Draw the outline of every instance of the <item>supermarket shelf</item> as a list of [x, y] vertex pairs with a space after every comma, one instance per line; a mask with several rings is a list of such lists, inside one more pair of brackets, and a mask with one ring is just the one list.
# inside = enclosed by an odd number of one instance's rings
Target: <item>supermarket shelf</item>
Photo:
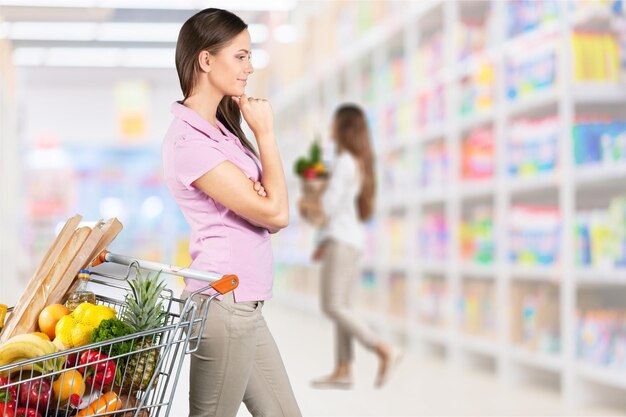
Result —
[[516, 346], [510, 350], [512, 359], [523, 364], [555, 372], [560, 372], [563, 368], [563, 361], [562, 356], [554, 354], [550, 354], [531, 351], [525, 348]]
[[476, 181], [465, 180], [461, 182], [460, 193], [460, 197], [463, 199], [481, 199], [493, 197], [495, 192], [495, 181], [492, 179], [487, 179], [485, 180], [474, 180]]
[[495, 118], [495, 113], [492, 107], [490, 110], [484, 110], [472, 115], [465, 117], [461, 117], [459, 124], [459, 128], [461, 132], [464, 132], [478, 127], [486, 124], [493, 123]]
[[608, 82], [584, 82], [574, 86], [573, 93], [575, 102], [581, 104], [591, 103], [618, 104], [626, 103], [626, 85], [618, 83]]
[[576, 28], [581, 29], [592, 29], [599, 30], [607, 28], [611, 18], [611, 12], [605, 5], [605, 7], [589, 4], [584, 7], [582, 7], [574, 12], [570, 19], [570, 24]]
[[[363, 268], [375, 270], [376, 288], [363, 285], [367, 296], [380, 295], [390, 273], [406, 271], [410, 291], [431, 277], [439, 282], [448, 284], [451, 300], [459, 301], [468, 277], [484, 278], [487, 283], [497, 284], [494, 294], [495, 305], [507, 307], [510, 300], [501, 299], [515, 286], [528, 282], [555, 285], [559, 298], [563, 351], [575, 353], [576, 303], [570, 303], [581, 286], [596, 286], [609, 291], [615, 285], [626, 285], [626, 270], [604, 270], [576, 268], [573, 254], [568, 252], [561, 262], [568, 262], [555, 267], [522, 266], [499, 262], [492, 266], [463, 264], [456, 247], [444, 261], [413, 259], [410, 250], [405, 253], [410, 262], [386, 261], [390, 238], [385, 223], [391, 216], [404, 217], [408, 233], [416, 234], [415, 225], [424, 214], [435, 211], [445, 213], [450, 229], [456, 232], [470, 208], [480, 204], [493, 205], [494, 216], [507, 216], [508, 205], [523, 204], [533, 205], [552, 204], [558, 207], [564, 223], [577, 219], [577, 211], [603, 209], [608, 201], [626, 191], [626, 165], [575, 167], [566, 177], [560, 169], [568, 166], [561, 164], [556, 171], [531, 177], [510, 177], [499, 163], [494, 178], [483, 181], [465, 181], [456, 174], [463, 157], [462, 138], [474, 127], [493, 124], [498, 134], [507, 132], [516, 118], [556, 116], [560, 135], [558, 149], [560, 162], [568, 162], [572, 155], [571, 126], [565, 124], [576, 120], [578, 115], [593, 114], [621, 117], [626, 104], [626, 85], [606, 82], [571, 84], [571, 78], [561, 72], [573, 67], [573, 53], [562, 54], [556, 49], [570, 42], [562, 37], [574, 30], [610, 30], [608, 7], [590, 8], [570, 14], [568, 20], [560, 18], [507, 40], [504, 25], [489, 33], [491, 48], [472, 54], [466, 61], [451, 60], [432, 77], [411, 77], [420, 28], [420, 23], [430, 18], [433, 7], [437, 8], [437, 18], [427, 22], [434, 33], [442, 32], [443, 50], [458, 49], [450, 35], [462, 8], [473, 7], [487, 10], [487, 5], [480, 2], [445, 2], [441, 0], [414, 3], [394, 21], [385, 20], [349, 47], [350, 51], [337, 58], [330, 56], [323, 68], [314, 68], [304, 76], [296, 92], [289, 86], [282, 95], [283, 110], [297, 117], [290, 130], [320, 122], [311, 115], [298, 115], [292, 104], [303, 102], [315, 106], [319, 95], [323, 105], [329, 105], [337, 94], [312, 94], [321, 90], [336, 90], [343, 86], [335, 80], [343, 80], [348, 90], [368, 104], [377, 134], [382, 130], [384, 117], [397, 124], [400, 119], [384, 113], [391, 101], [405, 102], [415, 109], [417, 92], [428, 92], [441, 83], [446, 90], [443, 121], [428, 121], [424, 127], [414, 127], [411, 133], [385, 137], [384, 143], [377, 143], [377, 157], [392, 156], [386, 160], [398, 174], [417, 177], [420, 167], [413, 160], [427, 144], [452, 145], [447, 149], [452, 175], [444, 185], [423, 186], [415, 180], [406, 186], [381, 187], [381, 211], [377, 213], [378, 224], [372, 234], [376, 243], [369, 262]], [[424, 341], [455, 351], [479, 354], [498, 359], [497, 373], [511, 365], [562, 374], [568, 381], [573, 370], [573, 381], [562, 384], [564, 398], [572, 397], [568, 387], [589, 380], [626, 389], [626, 376], [583, 364], [571, 370], [565, 355], [549, 355], [501, 342], [509, 336], [497, 333], [515, 324], [507, 316], [505, 326], [498, 326], [490, 337], [466, 333], [454, 326], [439, 326], [420, 323], [416, 317], [407, 314], [407, 318], [394, 317], [388, 307], [388, 295], [384, 295], [381, 304], [362, 305], [359, 311], [380, 328], [405, 329], [416, 342]], [[458, 115], [460, 95], [448, 89], [458, 85], [463, 77], [475, 72], [484, 61], [494, 62], [498, 83], [505, 82], [503, 60], [516, 61], [553, 51], [557, 53], [557, 83], [549, 88], [526, 92], [514, 101], [497, 94], [491, 110], [464, 118]], [[380, 87], [391, 68], [385, 49], [391, 44], [402, 49], [406, 71], [403, 88], [389, 92]], [[374, 93], [363, 99], [362, 82], [366, 78], [373, 83]], [[500, 229], [497, 243], [503, 240], [505, 249], [510, 246], [510, 235]], [[388, 153], [409, 150], [413, 153], [410, 161]], [[573, 233], [566, 233], [565, 248], [574, 248]], [[493, 11], [506, 14], [506, 6], [498, 5]], [[482, 11], [468, 12], [464, 14], [478, 17]], [[506, 160], [507, 147], [498, 150]], [[507, 19], [495, 19], [499, 25]], [[309, 309], [318, 307], [309, 301]], [[300, 297], [291, 302], [299, 305]], [[563, 224], [564, 230], [572, 225]]]
[[[539, 91], [538, 91], [527, 97], [523, 97], [509, 102], [507, 112], [510, 117], [519, 116], [529, 113], [537, 112], [537, 110], [557, 103], [558, 97], [558, 90], [556, 86]], [[548, 109], [547, 114], [552, 114], [556, 112], [556, 110]]]
[[557, 35], [560, 28], [560, 21], [552, 21], [542, 24], [540, 27], [518, 35], [511, 39], [506, 40], [504, 46], [504, 54], [511, 56], [525, 56], [529, 50], [533, 49], [541, 42], [545, 41], [546, 37], [555, 36]]
[[600, 367], [581, 362], [576, 363], [576, 373], [580, 376], [591, 381], [621, 389], [626, 389], [626, 375], [623, 371], [619, 371], [608, 369], [604, 369]]
[[439, 261], [425, 260], [420, 262], [422, 272], [428, 274], [432, 274], [443, 275], [447, 273], [448, 264], [443, 261]]
[[425, 129], [418, 132], [417, 137], [419, 142], [423, 143], [427, 143], [439, 140], [444, 140], [446, 135], [446, 128], [445, 124], [441, 123], [437, 123], [430, 126]]
[[430, 186], [423, 189], [420, 193], [419, 201], [423, 205], [428, 205], [441, 204], [445, 202], [447, 194], [447, 189], [443, 186]]
[[622, 164], [607, 165], [599, 164], [580, 166], [576, 168], [575, 178], [577, 186], [582, 187], [591, 186], [612, 181], [622, 181], [626, 176], [626, 162]]
[[574, 273], [577, 284], [582, 286], [609, 285], [626, 285], [626, 268], [619, 269], [619, 268], [604, 269], [592, 268], [577, 268]]
[[458, 80], [476, 73], [482, 64], [487, 63], [494, 64], [502, 59], [501, 48], [499, 47], [492, 47], [482, 51], [478, 52], [457, 63], [457, 70], [455, 75]]
[[538, 190], [550, 192], [552, 191], [557, 192], [556, 188], [559, 183], [559, 175], [555, 172], [551, 172], [529, 177], [515, 177], [511, 178], [506, 182], [506, 186], [512, 194], [518, 194], [530, 192], [537, 192]]
[[471, 351], [477, 353], [490, 356], [495, 356], [497, 353], [497, 340], [489, 339], [485, 337], [464, 334], [460, 339], [461, 343], [461, 347]]
[[482, 265], [468, 262], [462, 264], [460, 271], [463, 276], [474, 278], [481, 278], [494, 279], [496, 274], [496, 268], [493, 264], [491, 265]]
[[562, 273], [557, 267], [541, 266], [522, 266], [514, 265], [510, 267], [511, 276], [516, 280], [525, 281], [531, 281], [546, 282], [546, 281], [558, 283]]

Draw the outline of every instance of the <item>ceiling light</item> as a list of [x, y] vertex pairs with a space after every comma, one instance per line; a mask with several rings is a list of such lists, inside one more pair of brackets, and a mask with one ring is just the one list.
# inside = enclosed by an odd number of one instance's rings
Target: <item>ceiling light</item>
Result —
[[100, 24], [96, 36], [96, 40], [101, 41], [115, 41], [138, 42], [167, 42], [176, 43], [181, 26], [181, 23], [125, 23], [109, 22]]
[[[117, 8], [144, 9], [166, 9], [199, 10], [206, 8], [207, 4], [206, 0], [178, 0], [174, 1], [170, 0], [0, 0], [0, 6], [52, 7], [102, 8], [109, 9]], [[209, 3], [211, 7], [222, 8], [234, 11], [280, 11], [293, 10], [297, 5], [297, 0], [215, 0]]]
[[49, 48], [44, 58], [44, 65], [49, 66], [74, 67], [114, 67], [119, 66], [120, 48], [79, 48], [55, 47]]
[[13, 53], [13, 65], [22, 66], [87, 67], [104, 67], [155, 68], [159, 69], [163, 68], [174, 69], [174, 56], [175, 52], [173, 48], [79, 48], [57, 47], [46, 48], [30, 47], [18, 47]]
[[288, 24], [285, 24], [278, 26], [274, 29], [273, 34], [274, 39], [278, 42], [286, 44], [295, 42], [298, 37], [298, 33], [297, 29], [294, 25]]
[[53, 40], [85, 41], [94, 39], [97, 24], [84, 22], [24, 22], [14, 22], [10, 24], [8, 38], [15, 40], [44, 40], [48, 41]]
[[121, 62], [121, 66], [125, 67], [142, 68], [175, 68], [175, 50], [172, 48], [127, 48], [123, 50]]

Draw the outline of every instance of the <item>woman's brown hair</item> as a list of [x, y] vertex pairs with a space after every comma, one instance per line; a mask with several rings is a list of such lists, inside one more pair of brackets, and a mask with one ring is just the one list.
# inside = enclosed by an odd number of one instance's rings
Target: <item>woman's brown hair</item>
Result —
[[[192, 94], [200, 68], [199, 69], [198, 57], [201, 51], [207, 50], [210, 54], [216, 55], [235, 37], [249, 27], [242, 19], [229, 11], [213, 8], [208, 8], [197, 13], [186, 21], [181, 28], [176, 45], [175, 62], [180, 84], [184, 97], [183, 102]], [[258, 156], [256, 151], [245, 135], [241, 127], [241, 113], [238, 106], [229, 96], [225, 96], [218, 105], [217, 118], [224, 126], [237, 136], [245, 147]]]
[[367, 221], [373, 215], [376, 189], [376, 183], [374, 161], [367, 121], [365, 114], [361, 108], [353, 104], [343, 104], [336, 110], [334, 118], [334, 128], [335, 138], [339, 151], [347, 151], [357, 160], [361, 168], [362, 175], [360, 192], [357, 199], [360, 221]]

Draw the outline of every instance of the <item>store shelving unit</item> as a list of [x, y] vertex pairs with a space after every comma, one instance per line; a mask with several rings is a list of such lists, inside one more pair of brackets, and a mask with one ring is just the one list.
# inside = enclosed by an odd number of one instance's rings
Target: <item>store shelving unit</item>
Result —
[[[626, 269], [579, 267], [574, 255], [575, 239], [573, 228], [579, 211], [588, 205], [586, 194], [603, 187], [603, 200], [626, 194], [626, 161], [609, 166], [578, 167], [574, 160], [572, 129], [578, 112], [593, 106], [626, 106], [626, 85], [606, 82], [580, 83], [573, 79], [572, 33], [578, 29], [609, 27], [610, 13], [605, 5], [574, 8], [575, 2], [557, 2], [558, 18], [511, 37], [504, 26], [507, 21], [507, 2], [472, 1], [466, 2], [426, 1], [393, 4], [383, 20], [357, 38], [338, 40], [339, 53], [301, 77], [295, 86], [277, 92], [274, 100], [285, 159], [289, 161], [304, 153], [315, 132], [325, 133], [335, 107], [341, 102], [358, 101], [369, 114], [378, 164], [379, 195], [375, 221], [369, 224], [368, 241], [361, 282], [355, 291], [359, 307], [383, 331], [402, 334], [417, 348], [423, 344], [434, 346], [454, 363], [467, 364], [467, 358], [485, 358], [502, 379], [516, 381], [538, 372], [550, 375], [566, 400], [576, 402], [582, 385], [595, 382], [626, 390], [626, 376], [579, 361], [577, 351], [579, 292], [607, 286], [626, 286]], [[526, 118], [555, 117], [558, 123], [557, 160], [554, 169], [528, 176], [517, 177], [509, 175], [507, 138], [515, 120]], [[509, 255], [513, 248], [511, 210], [522, 204], [556, 209], [562, 225], [559, 232], [557, 262], [529, 265], [513, 263]], [[543, 289], [549, 287], [558, 294], [557, 323], [551, 338], [540, 340], [550, 348], [530, 347], [515, 342], [512, 335], [520, 325], [510, 303], [518, 286], [534, 288], [540, 300]], [[507, 97], [506, 64], [515, 57], [540, 55], [554, 52], [557, 78], [552, 85], [512, 100]], [[464, 143], [471, 133], [484, 128], [493, 130], [493, 175], [485, 179], [462, 178]], [[492, 223], [485, 229], [493, 244], [491, 261], [473, 262], [462, 253], [463, 237], [459, 231], [468, 222], [479, 222], [486, 207]], [[483, 70], [487, 64], [494, 73], [489, 86], [491, 104], [462, 116], [459, 112], [464, 81]], [[305, 253], [313, 248], [315, 231], [299, 221], [294, 204], [292, 220], [300, 232], [276, 237], [277, 261], [287, 263], [294, 247]], [[477, 21], [488, 27], [489, 43], [460, 60], [459, 25], [461, 18]], [[430, 258], [419, 244], [424, 223], [434, 214], [443, 216], [445, 224], [434, 226], [446, 236], [442, 255]], [[419, 96], [425, 92], [434, 92], [440, 85], [443, 90], [443, 116], [437, 117], [431, 107], [428, 119], [420, 123]], [[441, 38], [439, 64], [426, 75], [419, 71], [416, 51], [434, 44]], [[316, 292], [305, 293], [278, 285], [280, 297], [295, 300], [294, 305], [309, 305]], [[424, 166], [425, 149], [430, 146], [444, 146], [446, 158], [440, 167]], [[442, 293], [427, 299], [419, 297], [419, 290], [426, 279], [446, 283]], [[433, 324], [419, 318], [423, 309], [439, 311], [441, 322]], [[491, 326], [484, 332], [465, 332], [468, 321], [473, 330], [481, 320]], [[389, 315], [396, 303], [405, 303], [404, 318]], [[292, 201], [300, 195], [297, 182], [290, 182]], [[441, 177], [427, 179], [425, 170], [441, 170]], [[309, 277], [309, 288], [315, 288], [315, 277]], [[385, 325], [393, 317], [392, 329]]]

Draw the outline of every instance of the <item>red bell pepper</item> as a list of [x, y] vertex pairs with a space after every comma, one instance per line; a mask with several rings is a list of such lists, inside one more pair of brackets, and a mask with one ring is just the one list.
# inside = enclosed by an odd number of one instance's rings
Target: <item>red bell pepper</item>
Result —
[[42, 417], [40, 413], [34, 408], [28, 407], [18, 407], [15, 413], [15, 417]]
[[86, 365], [88, 366], [79, 368], [79, 371], [84, 372], [85, 378], [85, 382], [97, 389], [100, 389], [111, 384], [115, 380], [116, 372], [116, 360], [106, 360], [108, 356], [97, 351], [87, 351], [80, 356], [79, 365]]
[[0, 403], [0, 417], [14, 417], [14, 409], [8, 407], [8, 404]]
[[[5, 377], [0, 376], [0, 403], [0, 407], [2, 407], [3, 412], [8, 414], [9, 412], [14, 413], [17, 407], [17, 388], [15, 385], [2, 389], [1, 388], [9, 384], [9, 380]], [[0, 417], [3, 417], [1, 411], [0, 413]]]

